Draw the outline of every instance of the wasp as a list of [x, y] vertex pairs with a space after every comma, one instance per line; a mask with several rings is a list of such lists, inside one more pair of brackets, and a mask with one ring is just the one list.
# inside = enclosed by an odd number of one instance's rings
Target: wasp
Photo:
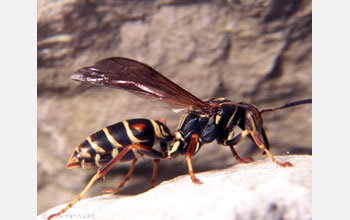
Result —
[[[171, 133], [167, 126], [164, 117], [158, 120], [144, 119], [132, 119], [123, 121], [105, 128], [91, 135], [75, 149], [66, 166], [68, 168], [97, 168], [97, 172], [76, 199], [71, 202], [59, 212], [50, 216], [49, 219], [62, 214], [80, 200], [84, 194], [88, 191], [97, 179], [104, 177], [111, 168], [119, 161], [132, 161], [129, 171], [122, 183], [114, 190], [110, 189], [104, 190], [103, 193], [113, 194], [119, 191], [129, 179], [135, 166], [137, 158], [145, 155], [153, 158], [154, 162], [151, 187], [154, 187], [158, 162], [162, 159], [173, 158], [179, 155], [185, 155], [189, 174], [193, 183], [197, 184], [202, 183], [194, 174], [191, 158], [199, 151], [202, 145], [215, 141], [219, 144], [229, 147], [233, 155], [239, 162], [244, 163], [254, 161], [251, 157], [241, 158], [234, 148], [246, 137], [250, 138], [273, 162], [282, 167], [290, 167], [294, 165], [289, 162], [279, 162], [269, 151], [269, 142], [263, 127], [263, 121], [262, 114], [294, 106], [312, 103], [311, 99], [300, 100], [276, 107], [259, 110], [255, 105], [243, 102], [236, 103], [224, 98], [214, 98], [203, 100], [198, 98], [171, 81], [148, 65], [135, 60], [121, 57], [114, 57], [101, 60], [92, 66], [80, 68], [70, 78], [74, 80], [125, 90], [135, 94], [144, 95], [186, 110], [179, 122], [176, 131]], [[241, 128], [240, 134], [235, 134], [235, 127]], [[157, 149], [155, 142], [160, 142]]]

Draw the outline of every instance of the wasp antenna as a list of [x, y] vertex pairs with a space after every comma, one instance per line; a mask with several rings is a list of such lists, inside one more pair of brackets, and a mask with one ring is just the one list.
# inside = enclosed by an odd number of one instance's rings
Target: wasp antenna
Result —
[[291, 107], [304, 104], [308, 104], [312, 103], [312, 99], [303, 99], [305, 100], [301, 100], [289, 103], [286, 104], [278, 107], [273, 107], [260, 110], [260, 112], [261, 114], [267, 112], [275, 111], [277, 110]]

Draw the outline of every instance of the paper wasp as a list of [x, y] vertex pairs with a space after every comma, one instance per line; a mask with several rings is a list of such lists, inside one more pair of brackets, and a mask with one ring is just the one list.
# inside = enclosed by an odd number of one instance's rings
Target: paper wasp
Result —
[[[75, 149], [68, 163], [66, 168], [98, 168], [97, 172], [79, 196], [58, 213], [51, 215], [48, 220], [63, 213], [81, 199], [97, 179], [104, 177], [111, 168], [119, 161], [132, 160], [132, 164], [124, 181], [114, 190], [107, 190], [103, 192], [113, 194], [119, 191], [130, 177], [134, 169], [137, 158], [144, 155], [154, 158], [154, 166], [153, 170], [151, 188], [154, 186], [157, 167], [160, 159], [173, 158], [179, 155], [185, 155], [188, 167], [188, 171], [193, 183], [200, 183], [200, 180], [195, 177], [192, 165], [191, 159], [200, 149], [202, 145], [217, 140], [218, 143], [229, 147], [234, 157], [240, 162], [251, 162], [252, 158], [241, 158], [233, 147], [240, 143], [245, 137], [249, 137], [273, 162], [282, 167], [293, 166], [290, 162], [279, 162], [269, 151], [269, 143], [263, 127], [263, 120], [261, 115], [265, 112], [273, 111], [298, 105], [312, 103], [311, 98], [286, 104], [282, 106], [260, 110], [254, 105], [242, 102], [236, 103], [224, 98], [216, 98], [201, 100], [174, 83], [147, 65], [131, 59], [119, 57], [114, 57], [98, 61], [95, 65], [77, 70], [71, 77], [74, 80], [120, 89], [154, 98], [176, 107], [187, 109], [186, 113], [182, 116], [175, 132], [172, 135], [163, 118], [159, 120], [137, 119], [126, 120], [107, 127], [91, 135]], [[234, 129], [237, 125], [243, 132], [235, 136]], [[159, 149], [154, 148], [155, 140], [160, 142]]]

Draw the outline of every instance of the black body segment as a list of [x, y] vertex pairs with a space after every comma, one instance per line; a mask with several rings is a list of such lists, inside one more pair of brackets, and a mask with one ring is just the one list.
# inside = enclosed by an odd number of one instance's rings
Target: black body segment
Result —
[[102, 155], [107, 154], [112, 152], [114, 148], [113, 144], [109, 141], [104, 130], [101, 130], [95, 133], [90, 136], [91, 138], [90, 145], [94, 150]]
[[183, 115], [178, 126], [177, 130], [175, 132], [175, 141], [170, 147], [168, 153], [169, 156], [172, 157], [179, 154], [185, 154], [191, 141], [192, 135], [198, 135], [198, 140], [196, 144], [196, 147], [193, 152], [193, 155], [196, 154], [202, 145], [214, 141], [215, 139], [219, 140], [227, 138], [227, 137], [233, 128], [239, 120], [237, 112], [241, 111], [241, 109], [238, 110], [238, 106], [229, 100], [222, 98], [212, 98], [214, 99], [205, 100], [206, 103], [216, 105], [217, 107], [216, 111], [212, 114], [203, 114], [195, 112], [191, 112]]
[[123, 146], [130, 145], [131, 143], [130, 138], [129, 140], [128, 135], [124, 125], [122, 122], [120, 122], [113, 125], [107, 126], [106, 129], [103, 129], [108, 136], [109, 137], [109, 141], [116, 146]]

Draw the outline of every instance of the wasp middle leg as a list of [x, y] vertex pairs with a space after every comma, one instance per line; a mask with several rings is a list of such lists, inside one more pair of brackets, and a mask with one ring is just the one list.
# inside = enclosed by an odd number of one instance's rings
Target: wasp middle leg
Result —
[[247, 163], [252, 162], [254, 161], [252, 157], [242, 158], [239, 155], [234, 148], [234, 146], [239, 144], [249, 133], [246, 129], [245, 131], [243, 131], [235, 137], [233, 139], [229, 140], [222, 141], [225, 146], [229, 146], [232, 153], [235, 158], [241, 163]]
[[192, 134], [190, 143], [188, 149], [186, 153], [186, 159], [188, 167], [188, 171], [191, 178], [192, 182], [196, 184], [200, 184], [202, 183], [199, 179], [195, 177], [192, 165], [191, 157], [193, 156], [195, 149], [196, 146], [198, 142], [198, 135], [196, 134]]

